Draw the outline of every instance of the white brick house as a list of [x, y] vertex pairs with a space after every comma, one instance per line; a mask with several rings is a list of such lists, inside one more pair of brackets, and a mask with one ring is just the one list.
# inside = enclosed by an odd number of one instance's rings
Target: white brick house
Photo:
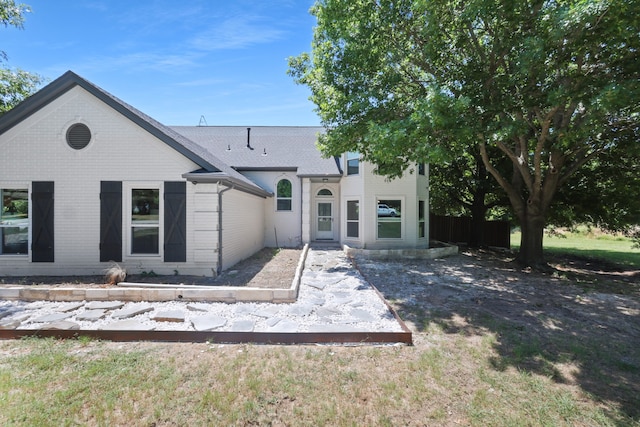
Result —
[[72, 72], [67, 72], [0, 118], [0, 275], [54, 274], [58, 275], [99, 274], [115, 260], [133, 273], [152, 270], [159, 274], [216, 274], [265, 247], [295, 246], [314, 241], [332, 241], [360, 248], [428, 248], [428, 171], [421, 166], [419, 172], [390, 182], [372, 172], [374, 168], [350, 152], [339, 158], [323, 159], [315, 144], [320, 127], [166, 127]]

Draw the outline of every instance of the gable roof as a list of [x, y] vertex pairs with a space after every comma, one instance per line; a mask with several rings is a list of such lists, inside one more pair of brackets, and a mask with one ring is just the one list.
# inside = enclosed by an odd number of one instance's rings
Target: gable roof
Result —
[[258, 126], [249, 128], [240, 126], [172, 126], [171, 128], [209, 151], [238, 171], [265, 170], [295, 170], [300, 177], [338, 177], [342, 175], [338, 162], [335, 158], [324, 158], [316, 145], [319, 134], [325, 131], [323, 127]]
[[154, 119], [71, 71], [67, 72], [34, 94], [0, 117], [0, 136], [4, 133], [74, 87], [79, 86], [127, 118], [195, 163], [205, 172], [213, 172], [219, 181], [227, 180], [239, 189], [264, 197], [270, 196], [271, 194], [228, 166], [209, 151], [168, 127], [163, 125]]

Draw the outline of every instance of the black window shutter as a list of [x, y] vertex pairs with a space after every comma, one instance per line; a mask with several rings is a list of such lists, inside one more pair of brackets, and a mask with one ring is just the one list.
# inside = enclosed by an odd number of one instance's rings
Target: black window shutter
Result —
[[164, 182], [164, 262], [186, 262], [186, 182]]
[[118, 181], [101, 181], [100, 206], [100, 262], [113, 261], [122, 262], [122, 182]]
[[54, 262], [54, 182], [44, 181], [32, 183], [32, 262]]

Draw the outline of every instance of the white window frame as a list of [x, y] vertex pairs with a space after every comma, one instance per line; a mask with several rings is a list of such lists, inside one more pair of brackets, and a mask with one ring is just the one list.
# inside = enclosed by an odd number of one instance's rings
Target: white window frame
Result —
[[[347, 176], [356, 176], [360, 175], [361, 161], [359, 152], [348, 152], [346, 153], [345, 154], [345, 171], [344, 171]], [[357, 172], [353, 173], [349, 173], [349, 161], [352, 160], [356, 160], [357, 162]]]
[[[346, 198], [345, 203], [345, 222], [346, 220], [345, 229], [345, 239], [361, 240], [361, 213], [360, 206], [363, 204], [359, 198]], [[349, 202], [358, 202], [358, 218], [354, 220], [355, 219], [349, 219]], [[349, 236], [349, 224], [356, 223], [357, 225], [357, 230], [358, 236]]]
[[[0, 190], [22, 190], [27, 192], [28, 211], [27, 226], [27, 252], [18, 254], [10, 253], [5, 254], [0, 251], [0, 258], [9, 257], [29, 257], [31, 252], [32, 224], [32, 205], [31, 196], [32, 192], [30, 183], [24, 182], [0, 182]], [[2, 224], [0, 221], [0, 228], [13, 228], [17, 226], [13, 224]], [[2, 199], [0, 199], [0, 209], [2, 209]], [[0, 197], [2, 197], [2, 192], [0, 191]]]
[[[126, 243], [126, 253], [129, 258], [163, 258], [164, 242], [164, 190], [162, 182], [150, 181], [148, 182], [123, 182], [123, 194], [125, 209], [125, 219], [124, 240]], [[157, 190], [159, 194], [159, 212], [157, 224], [144, 224], [134, 223], [132, 219], [133, 199], [132, 191], [137, 189], [146, 190]], [[132, 253], [132, 243], [133, 238], [132, 234], [134, 225], [136, 227], [158, 227], [158, 253]]]
[[[275, 188], [275, 212], [294, 212], [293, 194], [295, 194], [294, 187], [294, 181], [288, 176], [281, 176], [276, 179]], [[283, 180], [288, 180], [291, 186], [291, 197], [281, 197], [278, 192], [278, 184]], [[287, 201], [287, 199], [290, 203], [290, 209], [279, 209], [278, 203], [280, 200]]]
[[[427, 237], [428, 231], [426, 228], [427, 224], [427, 218], [428, 212], [426, 211], [427, 207], [426, 200], [422, 199], [418, 199], [417, 221], [418, 229], [418, 238], [423, 239]], [[421, 223], [423, 227], [424, 235], [420, 237], [420, 227]], [[424, 207], [423, 208], [423, 219], [420, 218], [420, 206]]]
[[[406, 205], [406, 201], [404, 196], [391, 195], [377, 195], [375, 201], [375, 208], [376, 240], [385, 241], [400, 241], [405, 239], [406, 234], [405, 229]], [[396, 200], [400, 201], [400, 213], [399, 217], [400, 221], [400, 237], [379, 237], [379, 229], [378, 222], [380, 217], [378, 217], [378, 204], [383, 201], [387, 201], [388, 200]]]

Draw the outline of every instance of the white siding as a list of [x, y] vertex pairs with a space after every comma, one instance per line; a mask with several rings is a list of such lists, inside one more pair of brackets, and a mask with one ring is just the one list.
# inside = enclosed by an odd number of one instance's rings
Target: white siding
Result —
[[228, 269], [238, 262], [249, 257], [264, 247], [264, 199], [260, 197], [234, 190], [230, 190], [222, 194], [222, 221], [223, 225], [222, 232], [223, 245], [222, 250], [222, 269]]
[[[186, 249], [193, 252], [193, 257], [194, 263], [204, 270], [209, 270], [202, 274], [212, 275], [217, 272], [218, 262], [218, 197], [216, 184], [204, 184], [200, 183], [196, 185], [188, 185], [188, 187], [193, 187], [194, 199], [190, 209], [187, 210], [189, 236], [190, 234], [193, 244]], [[192, 225], [189, 229], [189, 217]]]
[[309, 178], [302, 178], [302, 215], [301, 219], [302, 225], [302, 236], [301, 236], [303, 244], [310, 243], [312, 238], [312, 234], [311, 203], [312, 198], [311, 195], [311, 182]]

